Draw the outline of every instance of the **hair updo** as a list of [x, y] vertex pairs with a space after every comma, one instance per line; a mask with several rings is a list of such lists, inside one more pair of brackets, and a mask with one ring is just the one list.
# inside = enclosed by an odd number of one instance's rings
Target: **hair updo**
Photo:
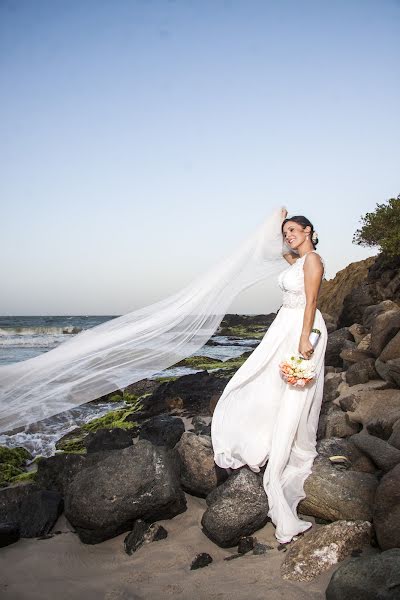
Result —
[[290, 221], [295, 222], [300, 225], [305, 229], [308, 225], [311, 229], [310, 234], [310, 239], [312, 244], [315, 250], [318, 243], [318, 234], [316, 233], [312, 224], [306, 217], [302, 216], [294, 216], [285, 219], [282, 224], [281, 229], [283, 235], [283, 228], [284, 224]]

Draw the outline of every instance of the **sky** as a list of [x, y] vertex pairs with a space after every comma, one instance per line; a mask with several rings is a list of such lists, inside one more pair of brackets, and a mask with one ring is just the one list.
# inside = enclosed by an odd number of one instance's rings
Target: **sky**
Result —
[[[350, 263], [377, 253], [376, 249], [358, 247], [351, 242], [362, 215], [400, 193], [400, 69], [398, 37], [400, 14], [400, 0], [230, 0], [48, 0], [0, 0], [0, 195], [2, 223], [0, 241], [0, 315], [123, 314], [159, 300], [179, 290], [231, 252], [278, 206], [285, 205], [290, 215], [303, 214], [312, 221], [320, 239], [318, 250], [325, 260], [328, 279]], [[278, 309], [279, 296], [274, 282], [264, 282], [236, 297], [228, 312], [263, 313]]]

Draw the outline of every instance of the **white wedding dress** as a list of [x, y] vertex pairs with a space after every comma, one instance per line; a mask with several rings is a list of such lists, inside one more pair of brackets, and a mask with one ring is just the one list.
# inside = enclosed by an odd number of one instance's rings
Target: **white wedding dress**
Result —
[[278, 281], [283, 293], [283, 305], [260, 343], [227, 384], [217, 404], [212, 418], [211, 433], [215, 463], [221, 467], [235, 469], [248, 465], [250, 469], [256, 472], [268, 461], [263, 477], [264, 488], [269, 500], [269, 516], [276, 527], [275, 535], [280, 542], [285, 543], [310, 527], [311, 523], [298, 518], [296, 511], [299, 501], [305, 497], [303, 485], [311, 470], [316, 453], [316, 435], [323, 392], [324, 376], [324, 357], [327, 340], [327, 329], [321, 313], [317, 308], [313, 327], [322, 331], [312, 356], [316, 366], [316, 378], [303, 388], [290, 386], [280, 376], [279, 363], [298, 350], [306, 300], [305, 295], [303, 266], [309, 252], [280, 273]]

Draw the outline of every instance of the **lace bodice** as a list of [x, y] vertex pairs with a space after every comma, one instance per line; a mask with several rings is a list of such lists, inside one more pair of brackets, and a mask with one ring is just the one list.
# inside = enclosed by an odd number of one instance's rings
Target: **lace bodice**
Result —
[[[308, 254], [307, 252], [303, 257], [299, 258], [279, 275], [278, 283], [283, 292], [283, 299], [282, 306], [290, 308], [300, 308], [305, 306], [306, 302], [304, 283], [304, 274], [303, 267], [305, 259]], [[325, 271], [325, 265], [321, 256], [321, 260]], [[310, 251], [315, 253], [315, 250]]]

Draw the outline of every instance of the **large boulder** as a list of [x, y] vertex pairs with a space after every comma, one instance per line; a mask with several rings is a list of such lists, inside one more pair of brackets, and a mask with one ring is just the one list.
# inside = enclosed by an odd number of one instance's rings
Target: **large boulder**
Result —
[[391, 300], [384, 300], [377, 304], [370, 305], [364, 310], [363, 317], [363, 324], [367, 329], [371, 329], [374, 322], [377, 317], [385, 312], [398, 309], [398, 305]]
[[78, 472], [86, 466], [97, 463], [99, 459], [95, 454], [87, 455], [68, 453], [62, 453], [46, 458], [39, 458], [35, 481], [38, 486], [44, 489], [49, 490], [56, 491], [64, 496], [65, 490], [69, 483]]
[[343, 560], [353, 552], [358, 551], [364, 546], [370, 544], [371, 534], [371, 524], [367, 521], [338, 521], [322, 527], [307, 536], [303, 536], [291, 546], [281, 566], [281, 573], [284, 579], [295, 581], [310, 581], [334, 565]]
[[227, 481], [216, 488], [207, 496], [207, 509], [203, 515], [201, 523], [205, 534], [213, 541], [221, 547], [232, 547], [238, 544], [241, 537], [250, 535], [265, 525], [268, 520], [268, 502], [261, 477], [246, 467], [242, 467], [229, 477]]
[[400, 387], [400, 358], [392, 359], [385, 362], [378, 358], [375, 363], [375, 367], [380, 377], [393, 387]]
[[380, 314], [374, 319], [371, 330], [371, 351], [375, 357], [379, 357], [379, 356], [385, 347], [394, 337], [400, 329], [400, 308], [396, 307], [397, 308], [387, 311]]
[[380, 547], [384, 550], [392, 548], [400, 548], [400, 463], [396, 466], [381, 479], [378, 487], [375, 498], [373, 518], [377, 539]]
[[99, 459], [79, 470], [66, 486], [65, 495], [65, 515], [75, 528], [83, 542], [93, 544], [106, 540], [131, 529], [135, 520], [139, 518], [149, 522], [173, 517], [186, 509], [186, 500], [179, 481], [179, 458], [176, 451], [161, 447], [156, 447], [146, 440], [139, 440], [136, 444], [127, 448], [106, 453], [92, 454]]
[[21, 485], [10, 487], [0, 490], [0, 523], [14, 523], [18, 525], [21, 537], [30, 538], [45, 535], [49, 532], [57, 520], [63, 509], [63, 503], [61, 495], [56, 492], [40, 489], [36, 484], [32, 484]]
[[325, 376], [324, 381], [323, 398], [322, 403], [331, 402], [340, 395], [339, 387], [342, 382], [344, 378], [344, 374], [340, 372], [339, 373], [333, 372], [328, 372]]
[[393, 425], [391, 434], [388, 439], [389, 444], [400, 450], [400, 419], [393, 424]]
[[[354, 339], [348, 328], [345, 327], [329, 333], [325, 355], [325, 364], [336, 367], [343, 367], [343, 361], [340, 354], [346, 347], [352, 347], [354, 344]], [[347, 342], [352, 342], [352, 344], [348, 344]]]
[[[355, 363], [350, 365], [350, 366], [346, 372], [346, 381], [350, 387], [358, 384], [362, 384], [366, 383], [371, 380], [377, 380], [379, 377], [375, 367], [375, 360], [372, 358], [367, 358]], [[343, 352], [340, 354], [343, 355]]]
[[169, 414], [162, 414], [151, 418], [145, 422], [143, 424], [140, 429], [139, 439], [147, 440], [157, 446], [165, 446], [169, 448], [173, 448], [181, 437], [185, 430], [184, 424], [181, 418], [168, 415]]
[[369, 435], [364, 429], [363, 431], [354, 435], [350, 438], [357, 448], [369, 457], [381, 471], [387, 472], [393, 469], [396, 465], [400, 463], [400, 451], [385, 441], [373, 435]]
[[84, 443], [89, 454], [94, 452], [115, 450], [124, 448], [130, 446], [133, 442], [131, 433], [127, 430], [120, 428], [109, 429], [103, 428], [91, 433], [85, 438]]
[[375, 476], [368, 473], [349, 470], [340, 470], [325, 457], [320, 456], [315, 459], [312, 472], [305, 482], [304, 489], [306, 496], [299, 504], [299, 510], [302, 514], [316, 517], [327, 521], [348, 520], [362, 520], [371, 521], [372, 517], [374, 497], [378, 482]]
[[214, 453], [210, 436], [197, 435], [190, 432], [185, 432], [176, 447], [180, 457], [182, 465], [181, 470], [181, 484], [184, 490], [196, 496], [205, 497], [218, 485], [227, 479], [228, 475], [227, 471], [217, 466], [214, 460]]
[[351, 436], [359, 431], [360, 425], [354, 422], [350, 421], [347, 413], [335, 407], [337, 409], [327, 415], [327, 420], [326, 424], [325, 435], [327, 438], [336, 437], [345, 438]]
[[334, 572], [326, 591], [326, 600], [399, 600], [400, 594], [400, 584], [399, 580], [400, 566], [400, 549], [393, 549], [377, 555], [353, 559], [342, 565]]

